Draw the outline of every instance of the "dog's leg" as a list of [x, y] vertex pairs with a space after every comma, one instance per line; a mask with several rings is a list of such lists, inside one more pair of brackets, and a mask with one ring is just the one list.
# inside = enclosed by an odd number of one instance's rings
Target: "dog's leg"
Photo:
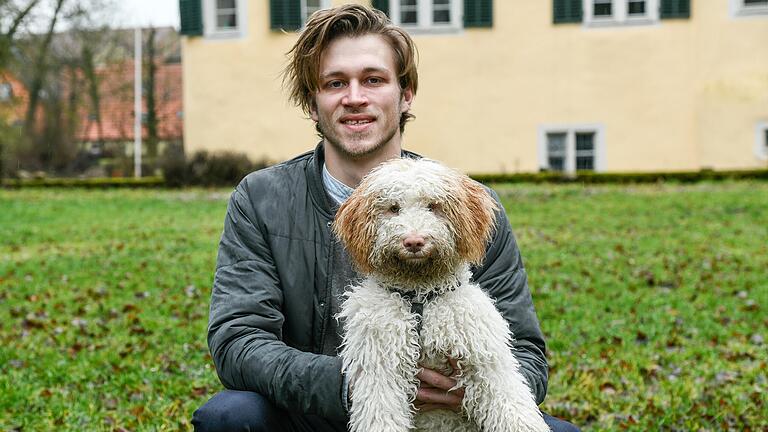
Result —
[[351, 379], [350, 431], [355, 432], [407, 432], [412, 426], [413, 415], [411, 403], [417, 390], [416, 374], [419, 349], [415, 327], [409, 309], [399, 297], [390, 295], [382, 290], [364, 285], [353, 289], [343, 304], [339, 317], [345, 319], [345, 333], [341, 354], [345, 372]]
[[[428, 318], [445, 324], [430, 329], [438, 329], [425, 345], [459, 360], [461, 375], [458, 382], [465, 390], [463, 406], [468, 417], [484, 432], [540, 432], [549, 431], [536, 404], [532, 393], [520, 371], [520, 364], [510, 350], [511, 336], [507, 323], [498, 312], [490, 299], [475, 285], [461, 287], [457, 292], [450, 294], [430, 311]], [[441, 340], [450, 342], [441, 346]]]

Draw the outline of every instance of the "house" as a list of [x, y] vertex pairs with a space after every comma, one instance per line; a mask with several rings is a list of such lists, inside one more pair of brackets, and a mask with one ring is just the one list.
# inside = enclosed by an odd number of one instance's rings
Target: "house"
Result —
[[[416, 119], [405, 128], [404, 147], [470, 173], [499, 173], [589, 170], [601, 172], [633, 172], [714, 169], [721, 170], [766, 167], [768, 156], [768, 0], [372, 0], [374, 4], [411, 33], [419, 49], [420, 86], [413, 108]], [[186, 150], [240, 150], [254, 157], [280, 161], [310, 149], [317, 140], [313, 123], [287, 101], [287, 93], [281, 89], [281, 72], [286, 56], [307, 16], [317, 9], [347, 2], [337, 0], [180, 0], [185, 118], [184, 135]]]
[[[75, 139], [80, 145], [97, 153], [103, 153], [112, 157], [133, 155], [134, 138], [135, 78], [133, 45], [134, 31], [130, 30], [113, 30], [113, 37], [119, 41], [112, 60], [98, 64], [95, 71], [99, 97], [98, 114], [92, 101], [83, 104], [79, 111]], [[142, 71], [142, 126], [143, 154], [150, 159], [155, 158], [169, 146], [181, 147], [183, 138], [182, 71], [178, 33], [171, 27], [142, 30], [144, 43]], [[154, 68], [151, 74], [149, 69], [148, 38], [150, 32], [154, 32]], [[155, 125], [154, 135], [150, 138], [149, 115], [150, 105], [154, 105]], [[150, 102], [150, 81], [154, 87]]]

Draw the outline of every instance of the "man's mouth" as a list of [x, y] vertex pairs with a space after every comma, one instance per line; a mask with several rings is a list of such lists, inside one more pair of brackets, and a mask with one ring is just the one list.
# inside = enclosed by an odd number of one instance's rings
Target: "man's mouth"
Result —
[[358, 125], [367, 124], [372, 122], [372, 120], [368, 119], [364, 120], [348, 120], [342, 121], [343, 124], [350, 125]]
[[351, 115], [345, 115], [340, 118], [340, 123], [353, 130], [361, 130], [366, 129], [369, 125], [375, 121], [375, 118], [371, 116], [363, 114]]

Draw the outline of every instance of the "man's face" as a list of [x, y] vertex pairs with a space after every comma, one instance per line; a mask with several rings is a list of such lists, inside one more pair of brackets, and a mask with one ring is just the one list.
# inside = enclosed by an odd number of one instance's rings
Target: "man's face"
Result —
[[410, 89], [401, 90], [397, 78], [394, 52], [382, 35], [365, 35], [358, 37], [341, 37], [331, 42], [321, 56], [319, 71], [319, 89], [315, 96], [315, 106], [311, 111], [311, 118], [316, 121], [327, 143], [343, 157], [355, 159], [374, 154], [379, 150], [392, 146], [400, 146], [399, 122], [401, 114], [409, 110], [413, 94]]

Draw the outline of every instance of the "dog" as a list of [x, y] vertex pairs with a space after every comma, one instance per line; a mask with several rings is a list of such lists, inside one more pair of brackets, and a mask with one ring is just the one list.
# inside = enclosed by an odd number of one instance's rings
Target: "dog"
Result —
[[[495, 227], [495, 212], [500, 210], [496, 202], [479, 183], [433, 160], [400, 158], [385, 162], [370, 172], [338, 211], [333, 227], [357, 268], [366, 277], [347, 292], [337, 319], [343, 323], [344, 334], [340, 352], [344, 371], [350, 379], [350, 431], [355, 432], [455, 431], [482, 431], [486, 432], [549, 431], [511, 349], [512, 336], [507, 323], [495, 307], [493, 301], [471, 278], [470, 265], [480, 265]], [[418, 374], [422, 366], [447, 374], [456, 373], [457, 387], [464, 391], [461, 413], [443, 409], [419, 412], [413, 405], [419, 385]], [[454, 359], [459, 371], [453, 371], [451, 363]]]

